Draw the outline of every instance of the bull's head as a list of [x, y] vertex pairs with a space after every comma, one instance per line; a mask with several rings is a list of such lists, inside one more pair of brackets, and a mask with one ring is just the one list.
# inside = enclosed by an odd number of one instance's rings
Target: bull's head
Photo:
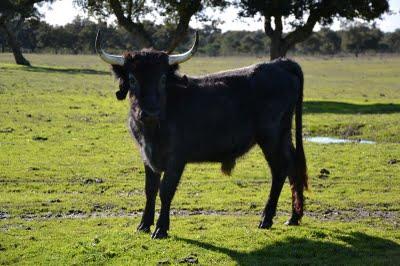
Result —
[[136, 118], [144, 123], [148, 122], [151, 123], [158, 122], [165, 112], [166, 96], [166, 86], [168, 74], [173, 67], [175, 70], [177, 65], [190, 59], [197, 50], [198, 42], [198, 33], [196, 32], [195, 42], [190, 50], [184, 53], [175, 55], [170, 55], [166, 52], [149, 49], [145, 49], [137, 52], [132, 52], [126, 53], [122, 56], [108, 54], [101, 49], [100, 41], [100, 30], [97, 34], [95, 46], [97, 52], [102, 60], [111, 65], [114, 72], [120, 80], [120, 89], [116, 94], [117, 98], [121, 100], [125, 99], [128, 91], [132, 102], [137, 110], [136, 114]]

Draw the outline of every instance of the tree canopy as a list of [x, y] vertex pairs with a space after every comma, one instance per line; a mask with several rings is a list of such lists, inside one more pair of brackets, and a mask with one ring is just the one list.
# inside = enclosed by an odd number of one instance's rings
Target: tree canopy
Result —
[[[339, 31], [333, 31], [326, 26], [317, 32], [311, 31], [317, 22], [323, 25], [329, 25], [335, 17], [354, 18], [361, 18], [367, 21], [377, 17], [388, 9], [387, 1], [360, 1], [350, 0], [342, 1], [334, 6], [324, 0], [316, 1], [256, 1], [252, 0], [240, 1], [207, 0], [203, 1], [131, 0], [103, 0], [99, 1], [89, 0], [74, 0], [93, 14], [88, 18], [76, 17], [74, 21], [63, 26], [52, 26], [40, 20], [40, 16], [34, 4], [52, 0], [0, 0], [0, 39], [1, 51], [11, 48], [18, 63], [30, 64], [22, 55], [20, 45], [25, 51], [38, 52], [71, 53], [95, 53], [93, 42], [97, 30], [101, 28], [110, 51], [119, 52], [151, 46], [161, 50], [167, 49], [185, 50], [192, 37], [180, 32], [193, 32], [186, 22], [182, 22], [184, 12], [190, 9], [190, 5], [198, 4], [190, 16], [207, 22], [200, 31], [200, 42], [199, 53], [210, 56], [227, 55], [253, 55], [262, 56], [266, 53], [270, 53], [271, 57], [284, 56], [289, 49], [292, 53], [333, 55], [339, 53], [352, 53], [356, 55], [366, 52], [400, 52], [400, 37], [399, 30], [392, 33], [384, 33], [373, 24], [355, 22], [347, 23], [347, 27]], [[218, 21], [205, 11], [208, 6], [223, 8], [230, 4], [234, 4], [239, 8], [241, 16], [253, 16], [258, 13], [264, 16], [265, 32], [233, 31], [222, 33], [218, 26]], [[121, 5], [123, 17], [142, 29], [151, 44], [146, 45], [141, 42], [138, 34], [130, 32], [122, 23], [107, 24], [105, 19], [114, 13], [112, 5], [117, 2]], [[290, 28], [290, 33], [283, 32], [284, 26]], [[180, 24], [184, 25], [182, 29], [178, 29]]]
[[[169, 0], [154, 0], [150, 1], [142, 0], [74, 0], [78, 5], [89, 12], [92, 15], [102, 19], [106, 18], [113, 14], [117, 19], [118, 24], [133, 36], [139, 46], [146, 47], [154, 46], [155, 42], [150, 32], [146, 29], [145, 24], [146, 16], [161, 17], [163, 20], [167, 30], [168, 46], [168, 51], [172, 52], [182, 40], [186, 36], [191, 18], [195, 15], [201, 17], [206, 16], [202, 12], [206, 6], [211, 6], [215, 7], [218, 6], [223, 7], [228, 3], [224, 0], [195, 0], [191, 1]], [[164, 49], [167, 47], [155, 47], [159, 49]]]
[[[242, 0], [244, 1], [235, 0], [235, 5], [239, 7], [241, 10], [239, 15], [245, 17], [252, 17], [257, 14], [259, 14], [264, 17], [264, 27], [265, 33], [271, 40], [271, 46], [270, 55], [271, 59], [286, 55], [287, 51], [298, 43], [305, 41], [312, 33], [315, 25], [318, 23], [325, 26], [331, 24], [334, 18], [344, 18], [348, 20], [353, 20], [357, 18], [368, 21], [378, 18], [384, 13], [389, 11], [389, 4], [387, 0], [343, 0], [339, 1], [323, 0]], [[285, 19], [292, 30], [285, 35], [283, 30]]]

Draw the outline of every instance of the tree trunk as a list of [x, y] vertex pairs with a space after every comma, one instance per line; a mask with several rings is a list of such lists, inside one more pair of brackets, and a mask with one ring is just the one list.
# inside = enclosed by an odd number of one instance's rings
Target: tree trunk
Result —
[[274, 36], [271, 38], [270, 55], [270, 60], [273, 60], [281, 57], [285, 57], [288, 50], [288, 48], [286, 44], [285, 46], [285, 41], [280, 37], [282, 36]]
[[120, 2], [116, 0], [110, 0], [109, 2], [110, 6], [113, 11], [114, 14], [117, 18], [118, 24], [121, 26], [131, 34], [137, 44], [142, 47], [150, 47], [154, 44], [150, 35], [144, 28], [143, 24], [133, 22], [131, 18], [131, 13], [130, 15], [131, 10], [128, 10], [128, 16], [126, 17], [123, 9]]
[[180, 4], [182, 8], [178, 11], [179, 20], [176, 28], [169, 41], [168, 53], [172, 53], [187, 34], [191, 18], [195, 13], [201, 9], [201, 1], [199, 0], [194, 0], [190, 1], [186, 1], [189, 3], [187, 3], [184, 1]]
[[281, 57], [285, 57], [287, 52], [289, 48], [285, 39], [282, 37], [283, 31], [282, 17], [280, 16], [275, 16], [274, 19], [275, 28], [272, 28], [272, 20], [270, 16], [266, 16], [265, 19], [264, 24], [264, 28], [266, 35], [270, 38], [271, 42], [270, 51], [270, 59], [273, 60]]
[[173, 52], [182, 40], [183, 40], [187, 33], [189, 21], [190, 21], [190, 17], [189, 20], [181, 20], [177, 26], [174, 33], [173, 32], [172, 36], [169, 41], [169, 46], [167, 51], [169, 54]]
[[130, 34], [133, 38], [134, 40], [140, 48], [147, 48], [152, 46], [153, 42], [150, 36], [144, 29], [142, 25], [138, 25], [133, 23], [125, 23], [119, 22], [121, 26], [125, 28]]
[[289, 33], [284, 37], [282, 35], [283, 31], [282, 18], [281, 16], [274, 16], [275, 29], [272, 28], [271, 23], [271, 16], [266, 16], [264, 24], [265, 33], [271, 40], [270, 56], [271, 60], [281, 57], [285, 57], [288, 50], [293, 47], [298, 43], [303, 41], [307, 39], [312, 33], [314, 27], [320, 18], [319, 14], [311, 12], [305, 24], [299, 27], [295, 28], [295, 30]]
[[8, 43], [12, 50], [15, 60], [16, 64], [28, 66], [30, 66], [30, 62], [23, 56], [20, 45], [17, 40], [15, 35], [8, 29], [6, 25], [2, 25], [2, 27], [6, 35]]

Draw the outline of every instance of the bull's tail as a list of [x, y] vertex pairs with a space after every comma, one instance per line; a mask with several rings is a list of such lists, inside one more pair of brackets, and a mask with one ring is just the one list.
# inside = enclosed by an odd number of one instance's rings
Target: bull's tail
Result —
[[304, 203], [304, 198], [303, 191], [309, 189], [307, 170], [306, 161], [303, 144], [302, 131], [302, 114], [303, 100], [304, 80], [304, 76], [300, 66], [294, 61], [287, 59], [279, 59], [275, 62], [290, 73], [298, 78], [299, 84], [298, 99], [297, 97], [295, 108], [295, 129], [296, 147], [294, 153], [294, 166], [291, 170], [289, 178], [291, 184], [292, 194], [292, 216], [287, 224], [290, 225], [298, 225], [303, 215]]
[[303, 185], [307, 191], [309, 187], [308, 184], [308, 180], [306, 160], [303, 146], [302, 129], [302, 114], [303, 100], [304, 78], [303, 73], [299, 67], [296, 74], [300, 81], [300, 91], [298, 99], [296, 104], [295, 111], [295, 123], [296, 131], [295, 135], [296, 139], [295, 164], [295, 171], [296, 177]]

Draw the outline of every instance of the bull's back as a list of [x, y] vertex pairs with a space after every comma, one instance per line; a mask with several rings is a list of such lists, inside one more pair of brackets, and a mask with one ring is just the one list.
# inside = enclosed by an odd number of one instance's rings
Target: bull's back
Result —
[[289, 106], [295, 103], [294, 98], [289, 95], [294, 82], [291, 77], [285, 76], [285, 70], [273, 64], [258, 64], [246, 68], [213, 74], [201, 79], [197, 78], [197, 83], [180, 103], [174, 118], [180, 142], [186, 154], [188, 161], [222, 161], [236, 158], [244, 154], [255, 144], [258, 125], [260, 123], [268, 123], [279, 120]]

